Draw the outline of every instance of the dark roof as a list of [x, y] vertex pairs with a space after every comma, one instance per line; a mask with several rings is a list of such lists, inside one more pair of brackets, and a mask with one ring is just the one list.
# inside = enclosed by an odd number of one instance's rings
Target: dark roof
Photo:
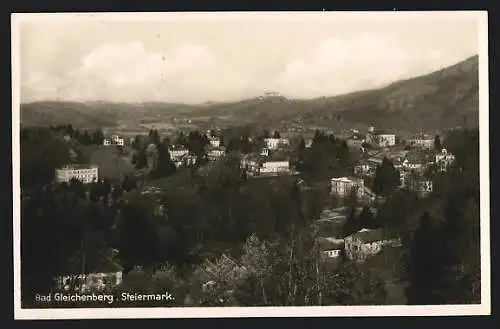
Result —
[[69, 164], [64, 166], [60, 169], [90, 169], [99, 167], [97, 165], [87, 164]]
[[[118, 263], [111, 259], [111, 256], [100, 253], [92, 253], [88, 255], [87, 254], [85, 270], [85, 274], [92, 273], [112, 273], [124, 270]], [[82, 262], [81, 255], [77, 254], [74, 258], [70, 260], [62, 271], [61, 275], [68, 274], [78, 274], [82, 273]]]
[[316, 242], [320, 251], [331, 250], [341, 249], [344, 248], [344, 244], [343, 240], [335, 241], [330, 240], [326, 238], [318, 238], [317, 237]]
[[360, 231], [351, 235], [351, 236], [359, 239], [364, 243], [369, 243], [382, 240], [384, 239], [384, 233], [382, 229], [366, 230], [365, 229]]

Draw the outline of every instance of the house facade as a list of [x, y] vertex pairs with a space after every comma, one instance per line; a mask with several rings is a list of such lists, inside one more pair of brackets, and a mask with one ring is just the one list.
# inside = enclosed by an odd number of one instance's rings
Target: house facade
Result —
[[433, 183], [431, 180], [423, 179], [415, 179], [417, 180], [412, 180], [408, 183], [410, 191], [416, 192], [419, 197], [424, 197], [430, 194], [433, 190]]
[[219, 138], [211, 137], [210, 136], [209, 141], [210, 145], [215, 148], [221, 147], [220, 146], [220, 140]]
[[187, 156], [189, 153], [188, 149], [184, 148], [172, 148], [169, 150], [170, 156], [172, 161], [177, 162], [177, 161], [181, 161], [183, 157]]
[[434, 139], [430, 138], [424, 138], [417, 138], [409, 139], [408, 142], [408, 146], [415, 148], [428, 149], [432, 149], [434, 146]]
[[382, 229], [376, 229], [372, 230], [368, 229], [363, 229], [345, 238], [345, 254], [348, 259], [362, 262], [366, 260], [367, 258], [380, 252], [385, 246], [396, 247], [401, 247], [401, 239], [393, 239], [385, 238]]
[[338, 177], [331, 179], [331, 194], [341, 197], [347, 197], [352, 191], [356, 191], [359, 197], [363, 195], [364, 189], [364, 181], [359, 178]]
[[80, 274], [66, 275], [55, 277], [55, 287], [57, 290], [68, 291], [76, 291], [84, 293], [87, 292], [101, 291], [115, 287], [116, 287], [122, 284], [123, 276], [122, 271], [120, 270], [114, 272], [98, 273]]
[[209, 160], [214, 161], [222, 157], [226, 154], [226, 150], [225, 147], [221, 146], [222, 147], [211, 147], [207, 149], [207, 155], [209, 159]]
[[86, 271], [82, 271], [82, 260], [80, 255], [77, 255], [67, 263], [63, 273], [57, 276], [53, 277], [54, 285], [54, 289], [61, 291], [80, 292], [82, 293], [107, 290], [122, 284], [123, 274], [123, 268], [113, 260], [113, 256], [101, 254], [98, 255], [94, 254], [87, 257], [85, 264]]
[[379, 134], [375, 136], [375, 138], [376, 142], [379, 147], [390, 147], [395, 145], [396, 143], [396, 136], [393, 134]]
[[184, 156], [176, 157], [173, 161], [176, 167], [178, 168], [183, 166], [187, 166], [194, 165], [197, 163], [197, 156], [192, 154], [188, 154], [190, 153], [186, 154], [182, 155]]
[[265, 138], [264, 141], [267, 149], [268, 148], [270, 150], [275, 150], [281, 147], [289, 145], [289, 140], [285, 138]]
[[364, 162], [360, 162], [354, 166], [354, 175], [359, 176], [357, 177], [372, 176], [375, 174], [376, 166], [367, 161], [362, 161]]
[[103, 145], [108, 146], [113, 144], [114, 145], [124, 146], [125, 142], [124, 143], [124, 139], [117, 135], [112, 135], [110, 139], [106, 138], [103, 140]]
[[98, 181], [98, 166], [94, 165], [69, 165], [62, 168], [55, 169], [55, 177], [56, 181], [60, 183], [64, 182], [69, 183], [72, 179], [76, 179], [86, 184]]
[[446, 149], [442, 149], [440, 153], [435, 155], [435, 162], [437, 166], [438, 171], [442, 172], [446, 172], [449, 166], [454, 163], [455, 159], [455, 156], [447, 151]]
[[327, 260], [332, 260], [339, 259], [342, 255], [344, 248], [344, 243], [345, 245], [344, 239], [331, 238], [327, 237], [320, 237], [316, 238], [315, 242], [317, 246], [320, 253], [320, 258]]
[[247, 157], [243, 157], [240, 161], [240, 168], [245, 170], [250, 174], [257, 174], [259, 170], [259, 162], [255, 159], [254, 159]]
[[289, 161], [267, 161], [261, 164], [263, 165], [259, 168], [259, 174], [264, 174], [262, 175], [271, 174], [278, 174], [289, 173], [290, 171], [290, 165]]

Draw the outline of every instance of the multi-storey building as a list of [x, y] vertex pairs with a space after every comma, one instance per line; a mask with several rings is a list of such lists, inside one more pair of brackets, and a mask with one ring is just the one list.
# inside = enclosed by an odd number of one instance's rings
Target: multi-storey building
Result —
[[259, 169], [259, 173], [262, 174], [272, 174], [289, 173], [290, 171], [290, 166], [289, 161], [268, 161], [263, 163], [261, 167]]
[[209, 140], [210, 145], [215, 148], [221, 147], [220, 146], [220, 139], [215, 137], [210, 137]]
[[275, 150], [279, 148], [280, 147], [289, 145], [289, 140], [285, 138], [265, 138], [264, 141], [266, 145], [267, 148], [271, 150]]
[[435, 155], [435, 161], [438, 171], [443, 172], [445, 172], [450, 165], [455, 161], [455, 156], [447, 151], [446, 149], [442, 149], [440, 153]]
[[408, 182], [409, 188], [411, 191], [416, 192], [419, 197], [424, 197], [431, 193], [433, 190], [433, 184], [431, 180], [423, 179], [412, 179]]
[[185, 148], [181, 147], [182, 148], [171, 148], [169, 151], [171, 159], [173, 162], [179, 161], [184, 157], [189, 154], [189, 150]]
[[226, 154], [226, 150], [224, 146], [220, 146], [222, 147], [208, 147], [207, 150], [207, 155], [209, 159], [209, 160], [214, 161], [222, 157]]
[[112, 135], [110, 139], [105, 138], [103, 141], [103, 145], [108, 146], [113, 144], [115, 145], [124, 146], [124, 138], [122, 138], [117, 135]]
[[55, 174], [56, 181], [61, 183], [64, 182], [69, 182], [73, 179], [76, 179], [84, 183], [90, 183], [98, 181], [98, 166], [92, 165], [69, 165], [62, 168], [56, 169]]
[[346, 197], [355, 190], [357, 192], [358, 196], [362, 196], [364, 192], [364, 183], [363, 179], [358, 178], [339, 177], [331, 179], [331, 194], [341, 197]]
[[359, 262], [363, 262], [369, 257], [378, 253], [385, 247], [401, 247], [401, 239], [386, 238], [382, 229], [377, 229], [373, 230], [367, 229], [363, 229], [351, 235], [350, 235], [345, 238], [345, 252], [348, 259], [354, 260]]

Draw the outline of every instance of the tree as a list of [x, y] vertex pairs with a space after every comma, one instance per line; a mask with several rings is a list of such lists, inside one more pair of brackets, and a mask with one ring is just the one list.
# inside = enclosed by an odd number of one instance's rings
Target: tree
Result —
[[400, 179], [398, 171], [394, 167], [391, 161], [384, 157], [382, 163], [377, 167], [375, 175], [373, 190], [376, 194], [383, 196], [389, 196], [395, 190], [399, 187], [400, 183]]
[[187, 144], [187, 139], [183, 132], [184, 131], [180, 131], [178, 136], [176, 140], [175, 141], [175, 145], [186, 146]]
[[369, 207], [365, 206], [366, 207], [363, 207], [359, 215], [358, 216], [358, 222], [362, 228], [370, 229], [374, 229], [378, 228], [378, 226], [372, 213]]
[[139, 151], [142, 147], [142, 141], [143, 137], [140, 135], [136, 135], [132, 143], [132, 148], [133, 148], [137, 151]]
[[92, 142], [92, 144], [100, 145], [103, 143], [104, 139], [104, 135], [102, 129], [96, 129], [93, 134], [91, 138]]
[[297, 150], [300, 155], [300, 152], [303, 152], [306, 148], [305, 140], [304, 140], [303, 136], [300, 136], [300, 137]]
[[125, 175], [123, 180], [122, 183], [122, 190], [128, 192], [136, 188], [137, 185], [135, 180], [127, 175]]
[[280, 138], [281, 137], [279, 131], [275, 130], [273, 134], [273, 138]]
[[160, 144], [161, 140], [161, 138], [159, 134], [158, 130], [154, 129], [151, 129], [149, 133], [149, 142], [154, 144], [156, 145]]
[[444, 272], [445, 256], [440, 246], [441, 239], [437, 225], [434, 223], [434, 219], [430, 217], [429, 213], [425, 212], [422, 216], [418, 227], [414, 234], [409, 247], [409, 255], [407, 263], [408, 278], [409, 284], [405, 292], [408, 304], [413, 305], [429, 305], [442, 304], [445, 302], [442, 290], [445, 284], [444, 279]]
[[349, 214], [343, 226], [343, 234], [344, 236], [348, 236], [357, 232], [362, 228], [360, 224], [356, 215], [356, 209], [350, 209]]
[[439, 135], [436, 135], [434, 141], [434, 149], [439, 152], [442, 150], [442, 146], [441, 139]]
[[136, 171], [137, 170], [148, 167], [148, 157], [146, 151], [146, 149], [142, 148], [141, 148], [133, 155], [132, 160], [132, 164], [136, 165], [135, 166]]
[[155, 170], [154, 171], [156, 177], [160, 177], [169, 176], [176, 172], [176, 167], [171, 159], [168, 147], [166, 144], [162, 143], [158, 145], [158, 158]]
[[50, 130], [46, 128], [29, 128], [27, 129], [21, 129], [20, 140], [20, 172], [21, 186], [30, 188], [35, 187], [40, 188], [53, 181], [55, 172], [55, 169], [71, 163], [69, 148], [67, 144], [56, 138]]
[[124, 206], [121, 212], [121, 216], [118, 227], [119, 237], [118, 242], [120, 253], [120, 258], [124, 268], [124, 273], [128, 273], [135, 265], [140, 265], [149, 267], [155, 264], [158, 259], [158, 239], [156, 231], [156, 226], [151, 211], [152, 209], [141, 202], [141, 198], [137, 201]]
[[325, 304], [336, 305], [382, 305], [387, 304], [387, 299], [388, 295], [385, 287], [385, 283], [378, 269], [372, 268], [365, 269], [354, 263], [348, 262], [342, 264], [338, 272], [331, 281], [333, 286], [326, 294], [325, 299]]
[[443, 241], [441, 245], [441, 251], [443, 255], [444, 276], [443, 295], [446, 303], [454, 304], [469, 303], [480, 301], [480, 295], [479, 290], [480, 282], [478, 279], [480, 271], [479, 207], [476, 201], [472, 199], [466, 200], [463, 195], [459, 194], [450, 195], [445, 208], [445, 220], [440, 230]]
[[269, 260], [270, 252], [269, 247], [265, 241], [261, 242], [255, 234], [252, 234], [247, 240], [243, 248], [243, 254], [241, 257], [241, 263], [247, 270], [249, 275], [254, 277], [257, 281], [257, 286], [259, 288], [255, 291], [257, 295], [257, 300], [247, 301], [245, 302], [251, 305], [267, 305], [268, 302], [265, 284], [267, 278], [271, 267]]

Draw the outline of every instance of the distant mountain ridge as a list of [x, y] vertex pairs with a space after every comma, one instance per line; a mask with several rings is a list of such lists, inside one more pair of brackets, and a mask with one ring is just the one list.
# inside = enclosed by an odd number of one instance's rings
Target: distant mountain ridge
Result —
[[478, 70], [478, 56], [476, 55], [459, 63], [429, 74], [395, 82], [383, 88], [355, 92], [344, 95], [307, 100], [295, 100], [282, 97], [259, 97], [234, 102], [218, 103], [210, 102], [199, 105], [194, 105], [154, 102], [132, 103], [90, 102], [85, 103], [49, 101], [21, 104], [21, 122], [25, 125], [51, 125], [69, 123], [84, 127], [112, 126], [129, 121], [136, 121], [145, 118], [162, 120], [174, 117], [228, 117], [235, 121], [250, 122], [281, 123], [291, 121], [326, 125], [340, 119], [346, 122], [359, 122], [376, 125], [382, 128], [391, 128], [411, 131], [422, 130], [430, 130], [460, 126], [478, 126], [479, 119]]

